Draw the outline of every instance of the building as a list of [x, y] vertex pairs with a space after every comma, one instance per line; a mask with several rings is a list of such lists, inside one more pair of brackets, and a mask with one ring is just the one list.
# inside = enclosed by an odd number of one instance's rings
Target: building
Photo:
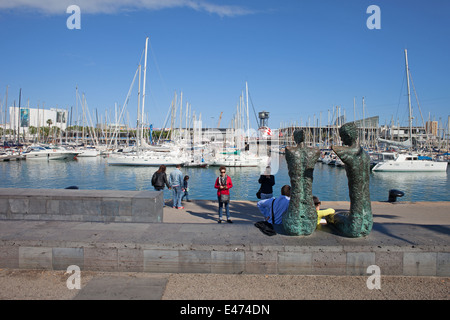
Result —
[[45, 109], [34, 108], [26, 107], [21, 107], [19, 112], [19, 107], [9, 107], [9, 124], [6, 125], [6, 129], [11, 129], [15, 130], [19, 129], [20, 134], [24, 133], [27, 134], [30, 127], [48, 127], [51, 120], [51, 127], [55, 126], [65, 131], [67, 127], [68, 114], [67, 110], [55, 108]]
[[436, 121], [427, 121], [426, 124], [426, 132], [427, 134], [431, 134], [433, 136], [437, 136], [438, 134], [438, 122]]

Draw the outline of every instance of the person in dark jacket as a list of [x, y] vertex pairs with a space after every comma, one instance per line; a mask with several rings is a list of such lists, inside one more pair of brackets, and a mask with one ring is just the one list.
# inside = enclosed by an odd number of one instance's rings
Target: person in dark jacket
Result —
[[[157, 171], [153, 174], [152, 179], [152, 186], [154, 187], [155, 191], [163, 191], [165, 186], [169, 189], [171, 189], [168, 182], [166, 172], [166, 167], [165, 165], [161, 165]], [[164, 198], [164, 194], [163, 197], [163, 208], [165, 205]]]
[[189, 199], [189, 184], [188, 179], [189, 181], [189, 177], [187, 174], [184, 178], [183, 183], [184, 193], [181, 199], [183, 202], [183, 200], [186, 196], [186, 201], [188, 202], [192, 202]]
[[273, 188], [272, 188], [275, 184], [275, 177], [271, 174], [271, 170], [270, 166], [267, 166], [265, 172], [262, 176], [261, 174], [260, 177], [258, 181], [261, 185], [260, 189], [261, 197], [262, 200], [267, 199], [269, 199], [273, 197]]

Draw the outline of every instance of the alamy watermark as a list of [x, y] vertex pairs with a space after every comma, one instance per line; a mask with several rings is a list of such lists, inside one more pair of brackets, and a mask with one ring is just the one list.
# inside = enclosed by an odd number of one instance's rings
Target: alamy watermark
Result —
[[[81, 8], [77, 5], [71, 5], [66, 9], [66, 13], [72, 14], [66, 19], [66, 25], [69, 30], [77, 29], [81, 29]], [[367, 28], [371, 30], [376, 29], [378, 30], [381, 29], [381, 10], [379, 6], [375, 5], [370, 5], [366, 11], [367, 14], [371, 14], [366, 21]]]
[[381, 29], [381, 10], [379, 6], [375, 5], [371, 5], [367, 8], [366, 12], [367, 14], [371, 14], [371, 16], [367, 19], [366, 24], [367, 28], [371, 30], [376, 29]]
[[67, 28], [71, 30], [74, 29], [81, 29], [81, 10], [79, 6], [75, 5], [69, 5], [71, 6], [67, 7], [66, 13], [70, 13], [71, 15], [67, 18], [66, 23]]
[[80, 290], [81, 288], [81, 274], [80, 267], [76, 265], [70, 265], [67, 269], [66, 274], [71, 274], [67, 280], [66, 283], [67, 288], [70, 290], [76, 289]]
[[[230, 129], [225, 132], [212, 128], [207, 128], [202, 131], [202, 121], [196, 120], [194, 123], [194, 127], [192, 139], [189, 143], [193, 151], [193, 155], [194, 159], [201, 159], [205, 152], [221, 157], [226, 158], [230, 150], [241, 149], [245, 148], [245, 155], [240, 159], [258, 159], [261, 174], [263, 174], [267, 166], [271, 166], [271, 174], [276, 174], [279, 169], [279, 161], [278, 152], [280, 147], [278, 134], [271, 135], [269, 139], [261, 137], [258, 131], [252, 128], [247, 130], [239, 129]], [[206, 150], [201, 147], [205, 141], [214, 142], [210, 144], [210, 148]], [[228, 155], [234, 158], [239, 158], [239, 155]]]
[[368, 278], [366, 282], [367, 288], [370, 290], [376, 289], [379, 290], [381, 289], [381, 271], [379, 266], [375, 265], [368, 266], [366, 273], [371, 274]]

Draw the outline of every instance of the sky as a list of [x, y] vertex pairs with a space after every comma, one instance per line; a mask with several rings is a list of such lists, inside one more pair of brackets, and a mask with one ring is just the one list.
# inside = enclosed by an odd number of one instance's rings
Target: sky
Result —
[[[128, 104], [123, 108], [139, 63], [143, 64], [144, 38], [149, 37], [145, 109], [148, 122], [156, 128], [163, 126], [175, 93], [183, 93], [183, 110], [188, 102], [198, 118], [201, 113], [203, 125], [216, 128], [222, 112], [220, 127], [229, 127], [247, 81], [250, 98], [250, 126], [256, 130], [257, 122], [253, 110], [270, 112], [269, 125], [272, 129], [291, 124], [306, 125], [325, 125], [335, 120], [337, 105], [348, 121], [379, 115], [381, 125], [399, 122], [405, 126], [408, 122], [408, 109], [404, 49], [408, 50], [409, 67], [412, 75], [411, 96], [415, 124], [420, 125], [429, 119], [439, 121], [445, 128], [450, 114], [450, 25], [448, 21], [450, 1], [446, 0], [277, 0], [164, 0], [59, 0], [0, 0], [0, 105], [4, 108], [8, 87], [8, 105], [19, 104], [19, 90], [22, 89], [21, 106], [68, 109], [76, 112], [76, 89], [85, 96], [88, 109], [94, 122], [115, 117], [115, 110], [124, 110], [124, 123], [136, 126], [138, 79], [134, 83]], [[69, 29], [66, 21], [73, 22], [72, 11], [66, 13], [70, 4], [80, 7], [80, 29]], [[370, 5], [376, 5], [380, 10], [379, 19], [374, 20], [373, 11], [366, 12]], [[379, 22], [380, 29], [368, 29], [367, 20], [371, 23]]]

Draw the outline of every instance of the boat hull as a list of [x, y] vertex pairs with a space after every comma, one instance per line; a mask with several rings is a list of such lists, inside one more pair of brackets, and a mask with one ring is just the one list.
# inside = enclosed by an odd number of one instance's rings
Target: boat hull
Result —
[[228, 157], [230, 158], [218, 159], [214, 161], [209, 165], [214, 166], [236, 167], [258, 167], [262, 165], [267, 165], [268, 161], [267, 159], [261, 158], [254, 158]]
[[115, 166], [158, 166], [162, 165], [169, 166], [175, 166], [179, 164], [181, 165], [185, 162], [182, 159], [168, 158], [163, 157], [159, 158], [155, 158], [143, 156], [139, 156], [110, 156], [107, 161], [108, 165]]
[[446, 172], [448, 163], [441, 162], [421, 160], [415, 161], [407, 161], [399, 163], [393, 160], [391, 161], [381, 162], [376, 164], [371, 171], [380, 172]]
[[29, 154], [25, 155], [25, 159], [28, 160], [72, 160], [76, 157], [78, 153], [41, 153], [37, 154]]

